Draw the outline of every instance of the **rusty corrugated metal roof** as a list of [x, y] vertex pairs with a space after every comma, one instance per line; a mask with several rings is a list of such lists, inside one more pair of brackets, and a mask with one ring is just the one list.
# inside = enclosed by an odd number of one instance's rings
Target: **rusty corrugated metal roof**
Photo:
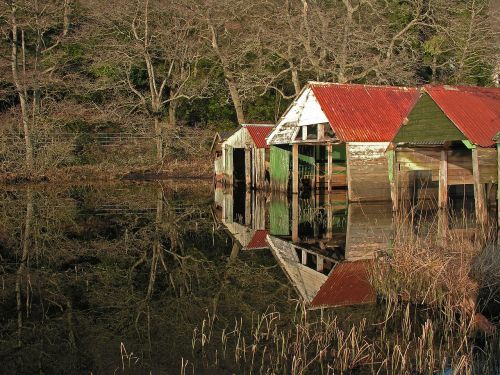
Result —
[[368, 279], [368, 268], [372, 262], [369, 261], [356, 261], [352, 262], [343, 262], [335, 266], [325, 283], [323, 284], [311, 303], [311, 308], [322, 307], [348, 306], [375, 302], [376, 298], [375, 292]]
[[270, 133], [274, 126], [272, 124], [266, 125], [255, 125], [242, 125], [247, 129], [257, 148], [269, 148], [266, 141], [266, 136]]
[[320, 83], [310, 83], [315, 96], [328, 119], [333, 130], [339, 139], [345, 142], [387, 142], [391, 141], [406, 117], [417, 101], [419, 96], [419, 90], [415, 88], [350, 84]]
[[267, 235], [267, 231], [265, 230], [257, 230], [250, 241], [243, 249], [245, 250], [249, 250], [264, 249], [269, 247], [269, 246], [266, 240]]
[[432, 86], [428, 85], [423, 88], [431, 97], [447, 116], [471, 142], [482, 147], [488, 147], [494, 144], [493, 138], [500, 130], [500, 89], [496, 88], [484, 88], [468, 86]]

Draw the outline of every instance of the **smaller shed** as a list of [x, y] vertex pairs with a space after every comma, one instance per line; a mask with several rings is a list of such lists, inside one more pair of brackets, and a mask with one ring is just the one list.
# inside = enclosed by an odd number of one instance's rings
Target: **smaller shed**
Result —
[[214, 162], [215, 174], [220, 180], [229, 185], [236, 185], [245, 184], [248, 188], [263, 189], [268, 185], [269, 175], [268, 169], [269, 159], [269, 147], [266, 142], [266, 137], [273, 127], [273, 124], [243, 124], [224, 140], [220, 135], [220, 144], [215, 148], [219, 147], [220, 151]]
[[486, 217], [485, 202], [486, 195], [485, 184], [490, 186], [497, 181], [497, 160], [493, 137], [500, 129], [500, 89], [465, 86], [433, 86], [427, 85], [420, 90], [419, 98], [393, 139], [394, 151], [390, 176], [393, 193], [393, 201], [396, 206], [399, 198], [408, 199], [422, 198], [428, 196], [433, 197], [437, 194], [440, 207], [446, 207], [448, 200], [448, 186], [459, 185], [473, 185], [477, 213], [479, 218]]

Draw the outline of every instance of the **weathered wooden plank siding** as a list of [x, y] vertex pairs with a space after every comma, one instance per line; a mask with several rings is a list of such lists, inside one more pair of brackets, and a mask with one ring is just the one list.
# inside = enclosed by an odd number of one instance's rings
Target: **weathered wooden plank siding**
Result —
[[460, 131], [448, 118], [428, 94], [423, 94], [409, 115], [407, 123], [401, 127], [393, 142], [438, 142], [460, 140], [465, 140], [466, 138]]
[[373, 259], [376, 251], [387, 251], [390, 246], [393, 236], [393, 227], [392, 220], [393, 216], [391, 203], [382, 203], [349, 204], [348, 211], [347, 228], [345, 250], [345, 260], [352, 261], [366, 259]]
[[347, 149], [347, 160], [349, 191], [349, 201], [390, 201], [391, 199], [387, 157], [386, 156], [387, 142], [379, 143], [349, 143]]
[[[397, 153], [397, 161], [399, 169], [400, 178], [405, 180], [405, 175], [415, 171], [432, 171], [432, 181], [439, 181], [439, 175], [440, 148], [422, 148], [398, 148]], [[472, 157], [471, 150], [463, 149], [448, 149], [448, 185], [473, 184]], [[480, 178], [480, 183], [492, 183], [497, 181], [496, 149], [482, 148], [478, 147], [478, 155]]]
[[280, 145], [278, 146], [271, 146], [270, 153], [270, 177], [271, 189], [275, 191], [286, 191], [288, 187], [291, 176], [291, 146], [287, 145]]

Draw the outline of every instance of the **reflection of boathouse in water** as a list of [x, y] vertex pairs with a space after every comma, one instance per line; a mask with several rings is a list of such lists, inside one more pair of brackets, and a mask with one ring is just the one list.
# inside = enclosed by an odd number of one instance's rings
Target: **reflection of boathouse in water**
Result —
[[231, 189], [216, 189], [215, 212], [219, 221], [244, 250], [258, 249], [268, 247], [299, 296], [303, 300], [312, 308], [362, 304], [374, 301], [374, 293], [368, 282], [368, 268], [370, 261], [378, 251], [386, 250], [391, 241], [392, 229], [392, 213], [390, 204], [359, 205], [354, 204], [347, 207], [345, 194], [336, 196], [331, 195], [317, 196], [299, 200], [297, 196], [289, 202], [284, 195], [238, 192]]

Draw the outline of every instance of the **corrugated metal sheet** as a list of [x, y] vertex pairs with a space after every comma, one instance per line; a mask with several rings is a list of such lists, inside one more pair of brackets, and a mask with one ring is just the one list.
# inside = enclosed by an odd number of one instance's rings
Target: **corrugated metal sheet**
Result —
[[267, 231], [265, 230], [257, 230], [250, 241], [243, 249], [246, 250], [252, 250], [268, 248], [269, 246], [267, 243], [266, 239], [267, 235]]
[[244, 126], [248, 131], [255, 144], [257, 148], [269, 148], [269, 147], [266, 142], [266, 138], [273, 128], [273, 125], [263, 126], [265, 125], [244, 125]]
[[311, 307], [325, 307], [348, 306], [375, 302], [376, 298], [375, 292], [368, 279], [368, 268], [372, 262], [368, 261], [355, 261], [353, 262], [343, 262], [335, 266], [327, 279], [311, 302]]
[[500, 89], [494, 88], [487, 88], [459, 86], [424, 86], [425, 90], [439, 106], [447, 116], [472, 143], [484, 147], [492, 146], [495, 142], [491, 139], [500, 131]]
[[333, 130], [339, 139], [345, 142], [385, 142], [392, 141], [397, 131], [418, 99], [420, 94], [418, 89], [414, 88], [383, 86], [376, 86], [349, 84], [319, 83], [309, 83], [316, 97], [327, 117]]

